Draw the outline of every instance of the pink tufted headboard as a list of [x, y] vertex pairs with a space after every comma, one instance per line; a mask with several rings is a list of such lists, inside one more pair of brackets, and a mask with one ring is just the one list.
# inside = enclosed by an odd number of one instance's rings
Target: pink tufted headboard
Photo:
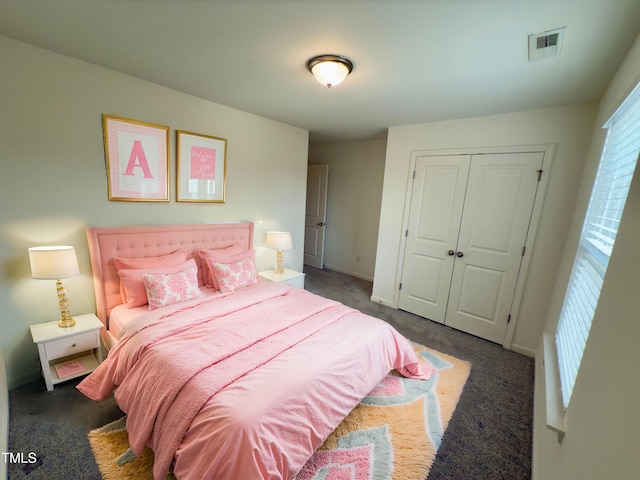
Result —
[[105, 227], [86, 227], [96, 300], [97, 315], [106, 326], [108, 326], [108, 317], [112, 308], [122, 303], [120, 295], [120, 282], [113, 259], [117, 257], [126, 257], [131, 258], [156, 256], [168, 254], [180, 249], [185, 249], [188, 258], [195, 258], [201, 275], [201, 266], [197, 252], [201, 249], [209, 249], [222, 248], [236, 242], [249, 249], [253, 249], [253, 234], [254, 224], [250, 222], [233, 223], [180, 225]]

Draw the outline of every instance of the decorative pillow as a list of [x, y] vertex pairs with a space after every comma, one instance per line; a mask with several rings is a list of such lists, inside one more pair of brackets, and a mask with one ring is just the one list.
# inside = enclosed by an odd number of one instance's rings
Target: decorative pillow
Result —
[[185, 250], [179, 250], [170, 254], [153, 257], [148, 257], [130, 258], [122, 257], [114, 258], [114, 263], [118, 271], [122, 269], [141, 269], [156, 268], [179, 265], [187, 261], [187, 255]]
[[253, 251], [248, 251], [236, 260], [229, 263], [217, 263], [207, 259], [211, 271], [215, 276], [220, 286], [220, 292], [225, 293], [234, 291], [257, 283], [257, 277], [254, 258]]
[[238, 244], [233, 244], [223, 248], [209, 250], [201, 249], [198, 253], [201, 260], [203, 281], [205, 286], [217, 290], [221, 290], [214, 275], [211, 274], [210, 269], [207, 262], [207, 258], [211, 258], [213, 262], [224, 263], [231, 257], [247, 251]]
[[[185, 250], [178, 250], [170, 254], [153, 257], [139, 257], [135, 258], [119, 257], [114, 258], [114, 262], [116, 269], [118, 272], [123, 269], [152, 269], [178, 265], [183, 264], [187, 259], [187, 255]], [[121, 299], [123, 303], [127, 303], [128, 298], [123, 285], [121, 281], [120, 289]], [[141, 305], [147, 304], [146, 302]]]
[[153, 310], [203, 296], [202, 292], [199, 289], [197, 275], [197, 266], [194, 266], [178, 272], [170, 274], [143, 274], [143, 278], [149, 305], [149, 309]]
[[148, 303], [148, 299], [143, 278], [143, 274], [167, 274], [176, 273], [191, 267], [195, 267], [197, 273], [197, 264], [193, 258], [176, 266], [166, 266], [158, 268], [134, 269], [125, 269], [118, 271], [121, 282], [121, 292], [123, 296], [123, 302], [129, 308], [139, 307]]

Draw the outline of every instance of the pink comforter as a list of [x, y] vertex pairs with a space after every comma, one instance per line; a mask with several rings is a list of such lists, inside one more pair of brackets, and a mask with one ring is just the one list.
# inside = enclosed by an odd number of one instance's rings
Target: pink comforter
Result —
[[127, 426], [133, 451], [139, 455], [146, 444], [155, 452], [154, 478], [164, 478], [175, 457], [174, 472], [178, 478], [292, 478], [313, 452], [357, 403], [390, 370], [395, 368], [408, 377], [426, 378], [430, 372], [423, 372], [408, 341], [385, 323], [329, 300], [276, 283], [268, 283], [226, 295], [197, 300], [151, 312], [127, 327], [123, 337], [100, 366], [77, 387], [91, 399], [103, 399], [116, 387], [115, 397], [121, 409], [128, 414]]

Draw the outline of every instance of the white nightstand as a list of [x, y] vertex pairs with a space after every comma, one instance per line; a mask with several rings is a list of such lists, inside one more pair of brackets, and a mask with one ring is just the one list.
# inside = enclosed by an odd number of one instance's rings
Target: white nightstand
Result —
[[[58, 320], [30, 326], [33, 342], [37, 344], [43, 374], [48, 392], [52, 390], [54, 385], [92, 372], [103, 359], [100, 335], [100, 331], [105, 325], [93, 314], [73, 316], [76, 324], [68, 328], [58, 328]], [[60, 378], [55, 367], [69, 362], [78, 362], [85, 368]]]
[[259, 272], [259, 276], [263, 279], [267, 281], [275, 282], [279, 282], [287, 284], [297, 288], [304, 289], [304, 279], [305, 275], [304, 273], [291, 270], [285, 268], [283, 274], [278, 274], [271, 270], [267, 270]]

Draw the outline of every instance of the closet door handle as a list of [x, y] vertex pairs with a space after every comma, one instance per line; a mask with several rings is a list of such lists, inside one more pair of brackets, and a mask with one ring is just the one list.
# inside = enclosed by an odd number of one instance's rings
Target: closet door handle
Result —
[[448, 252], [447, 252], [449, 256], [453, 256], [455, 253], [455, 251], [453, 250], [448, 250]]
[[464, 253], [460, 251], [459, 251], [456, 253], [457, 257], [463, 257], [464, 255]]

